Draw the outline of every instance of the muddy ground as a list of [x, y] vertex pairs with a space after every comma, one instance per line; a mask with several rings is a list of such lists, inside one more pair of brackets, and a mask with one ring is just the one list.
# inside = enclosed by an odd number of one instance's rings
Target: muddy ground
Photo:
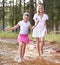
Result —
[[25, 57], [24, 55], [25, 61], [24, 62], [18, 63], [16, 60], [16, 59], [18, 56], [18, 44], [16, 43], [11, 43], [13, 42], [12, 39], [9, 43], [7, 42], [2, 42], [5, 40], [1, 41], [0, 42], [0, 65], [60, 65], [60, 52], [58, 52], [60, 51], [56, 52], [59, 48], [60, 50], [60, 43], [58, 42], [51, 43], [49, 42], [45, 42], [44, 51], [44, 52], [43, 56], [39, 58], [37, 51], [36, 44], [35, 42], [31, 41], [29, 45], [27, 45], [26, 50]]

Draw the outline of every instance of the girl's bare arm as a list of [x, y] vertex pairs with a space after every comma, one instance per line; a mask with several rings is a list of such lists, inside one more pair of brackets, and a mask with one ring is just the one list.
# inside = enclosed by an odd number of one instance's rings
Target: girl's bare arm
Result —
[[32, 32], [32, 27], [33, 27], [31, 24], [29, 28]]
[[37, 20], [33, 20], [35, 21], [35, 26], [34, 24], [33, 29], [38, 25], [38, 21]]
[[15, 30], [20, 27], [19, 26], [18, 24], [13, 27], [9, 28], [5, 28], [4, 30]]
[[36, 19], [35, 21], [35, 25], [33, 27], [31, 24], [30, 29], [31, 30], [32, 30], [38, 25], [38, 21]]
[[15, 30], [20, 27], [19, 26], [18, 24], [16, 25], [15, 26], [10, 28], [10, 30]]

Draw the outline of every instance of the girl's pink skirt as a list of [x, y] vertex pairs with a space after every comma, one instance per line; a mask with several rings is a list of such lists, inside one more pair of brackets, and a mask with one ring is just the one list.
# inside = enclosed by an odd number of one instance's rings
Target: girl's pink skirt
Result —
[[29, 39], [28, 34], [19, 34], [17, 40], [18, 44], [20, 42], [25, 42], [23, 43], [27, 44], [29, 43]]

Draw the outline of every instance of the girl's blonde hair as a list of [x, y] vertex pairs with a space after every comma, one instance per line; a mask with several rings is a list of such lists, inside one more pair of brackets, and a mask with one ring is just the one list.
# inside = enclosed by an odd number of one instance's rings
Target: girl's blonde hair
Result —
[[31, 15], [27, 12], [26, 11], [23, 15], [23, 19], [26, 15], [27, 16], [29, 17]]
[[28, 12], [26, 12], [22, 15], [25, 16], [30, 16]]
[[39, 7], [42, 7], [44, 10], [44, 8], [43, 4], [39, 4], [37, 7], [37, 14], [41, 13], [39, 11]]

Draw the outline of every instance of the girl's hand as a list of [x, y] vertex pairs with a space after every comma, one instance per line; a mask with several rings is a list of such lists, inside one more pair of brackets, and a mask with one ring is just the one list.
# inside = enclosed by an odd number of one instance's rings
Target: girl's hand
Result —
[[5, 31], [9, 31], [10, 29], [11, 28], [7, 27], [3, 30]]
[[33, 26], [32, 29], [33, 29], [37, 26]]

